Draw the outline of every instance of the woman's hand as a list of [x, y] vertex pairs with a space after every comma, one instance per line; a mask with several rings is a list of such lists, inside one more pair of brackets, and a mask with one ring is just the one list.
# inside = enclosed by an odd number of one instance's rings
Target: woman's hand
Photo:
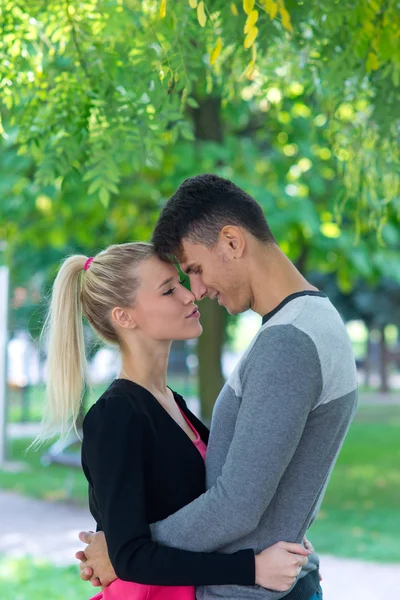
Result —
[[255, 583], [266, 588], [282, 592], [290, 590], [297, 578], [303, 566], [307, 564], [311, 551], [306, 549], [302, 545], [295, 543], [289, 543], [281, 541], [266, 549], [259, 554], [255, 556], [256, 570], [256, 579]]
[[75, 556], [80, 561], [81, 579], [86, 581], [90, 580], [93, 586], [107, 586], [114, 581], [117, 577], [108, 555], [107, 545], [104, 532], [100, 531], [96, 533], [90, 532], [80, 532], [79, 539], [83, 542], [88, 544], [84, 550], [76, 553]]

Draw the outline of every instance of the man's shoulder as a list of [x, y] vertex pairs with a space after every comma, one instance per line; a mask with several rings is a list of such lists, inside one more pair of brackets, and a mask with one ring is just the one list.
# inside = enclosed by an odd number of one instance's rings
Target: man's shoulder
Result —
[[306, 337], [310, 338], [318, 350], [323, 347], [333, 351], [336, 346], [336, 342], [341, 342], [349, 345], [349, 337], [343, 319], [327, 296], [305, 296], [296, 300], [291, 307], [284, 308], [281, 313], [263, 325], [255, 339], [259, 338], [264, 340], [280, 338], [285, 339], [296, 338], [306, 343]]
[[259, 331], [250, 344], [245, 353], [242, 360], [243, 364], [250, 360], [254, 360], [256, 354], [276, 356], [283, 352], [287, 354], [291, 354], [298, 353], [299, 349], [307, 350], [314, 349], [315, 344], [308, 328], [299, 326], [294, 320], [293, 322], [269, 324], [264, 325]]

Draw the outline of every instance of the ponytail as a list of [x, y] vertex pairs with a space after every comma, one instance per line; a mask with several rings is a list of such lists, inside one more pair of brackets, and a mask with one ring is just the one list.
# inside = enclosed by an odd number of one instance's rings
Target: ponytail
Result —
[[87, 260], [85, 256], [75, 254], [64, 261], [53, 284], [51, 303], [42, 334], [42, 340], [46, 341], [48, 346], [46, 404], [43, 414], [42, 423], [42, 430], [35, 442], [39, 444], [59, 433], [63, 438], [74, 428], [80, 411], [85, 384], [87, 377], [87, 366], [83, 330], [81, 293], [83, 269]]
[[73, 428], [76, 432], [76, 422], [81, 408], [84, 389], [88, 378], [88, 373], [83, 332], [82, 316], [84, 315], [99, 337], [108, 343], [120, 345], [117, 333], [111, 321], [111, 313], [114, 306], [133, 306], [140, 283], [137, 273], [138, 265], [155, 255], [153, 245], [141, 242], [135, 242], [110, 246], [89, 260], [84, 255], [73, 255], [64, 261], [54, 282], [50, 307], [41, 337], [48, 343], [47, 381], [46, 390], [46, 406], [43, 413], [41, 432], [32, 445], [37, 447], [45, 440], [59, 433], [64, 438]]

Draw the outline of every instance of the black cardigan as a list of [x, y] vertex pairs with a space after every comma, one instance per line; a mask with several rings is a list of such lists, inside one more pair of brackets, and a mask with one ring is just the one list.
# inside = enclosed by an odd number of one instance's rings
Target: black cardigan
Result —
[[[164, 546], [152, 541], [149, 524], [165, 518], [192, 501], [205, 491], [205, 474], [204, 461], [192, 441], [149, 391], [139, 385], [125, 379], [117, 379], [90, 409], [85, 417], [83, 425], [82, 466], [89, 485], [89, 503], [91, 512], [97, 523], [97, 529], [105, 532], [110, 559], [119, 578], [144, 584], [163, 585], [221, 585], [226, 584], [255, 585], [255, 565], [253, 549], [243, 550], [233, 554], [192, 552]], [[176, 402], [198, 431], [202, 440], [207, 444], [209, 431], [188, 409], [182, 397], [174, 392]]]

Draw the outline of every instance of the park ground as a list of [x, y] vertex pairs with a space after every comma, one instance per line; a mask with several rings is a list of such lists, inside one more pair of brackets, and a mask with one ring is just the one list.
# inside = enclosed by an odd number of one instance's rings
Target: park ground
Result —
[[[398, 510], [400, 503], [400, 474], [398, 468], [400, 461], [400, 402], [397, 393], [383, 398], [373, 394], [363, 394], [361, 403], [331, 479], [319, 516], [309, 533], [309, 537], [320, 554], [325, 600], [381, 600], [391, 597], [397, 588], [400, 574], [400, 522]], [[69, 597], [87, 598], [92, 590], [78, 579], [73, 556], [80, 543], [76, 538], [80, 529], [92, 528], [92, 521], [86, 507], [86, 484], [79, 470], [55, 465], [45, 468], [41, 466], [39, 453], [23, 453], [32, 438], [17, 435], [18, 427], [13, 425], [12, 458], [23, 463], [23, 469], [6, 469], [0, 473], [0, 513], [3, 519], [0, 534], [0, 588], [2, 600], [38, 600], [44, 597], [56, 600]]]

